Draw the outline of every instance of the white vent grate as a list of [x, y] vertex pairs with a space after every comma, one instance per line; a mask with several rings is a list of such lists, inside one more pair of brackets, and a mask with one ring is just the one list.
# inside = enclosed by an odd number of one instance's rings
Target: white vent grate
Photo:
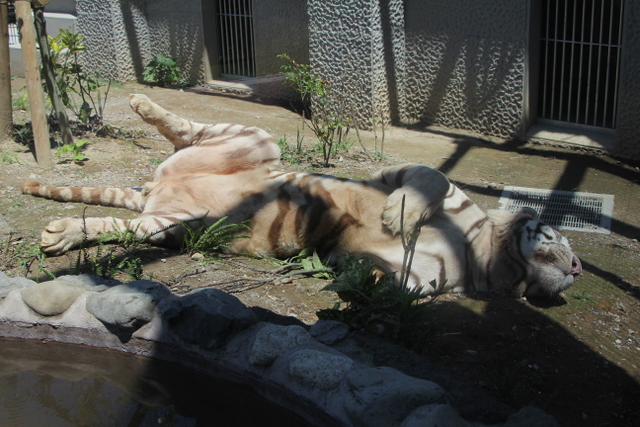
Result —
[[610, 230], [614, 199], [614, 195], [608, 195], [527, 188], [509, 186], [504, 188], [500, 201], [500, 209], [513, 212], [522, 207], [531, 207], [539, 213], [542, 221], [555, 228], [560, 229], [609, 234]]

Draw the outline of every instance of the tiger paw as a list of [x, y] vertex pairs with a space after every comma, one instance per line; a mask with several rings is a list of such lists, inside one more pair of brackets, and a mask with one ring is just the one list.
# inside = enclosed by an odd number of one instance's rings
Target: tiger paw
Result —
[[83, 241], [84, 232], [83, 231], [83, 221], [79, 219], [66, 218], [59, 220], [54, 220], [47, 225], [41, 236], [41, 247], [44, 252], [51, 255], [60, 255], [77, 246]]
[[402, 188], [396, 190], [387, 197], [383, 214], [383, 224], [395, 235], [399, 234], [403, 231], [405, 235], [409, 235], [420, 225], [430, 217], [433, 211], [428, 202], [420, 192], [411, 188]]
[[142, 119], [146, 121], [158, 119], [159, 118], [157, 113], [160, 108], [154, 103], [145, 95], [139, 94], [131, 94], [130, 97], [130, 105], [133, 111], [137, 113]]

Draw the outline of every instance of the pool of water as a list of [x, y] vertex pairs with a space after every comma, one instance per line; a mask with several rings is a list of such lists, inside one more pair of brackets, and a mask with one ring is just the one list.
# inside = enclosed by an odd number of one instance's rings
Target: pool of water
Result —
[[0, 342], [0, 427], [61, 426], [179, 426], [259, 426], [263, 425], [296, 426], [309, 426], [304, 420], [252, 393], [250, 387], [236, 385], [153, 359], [128, 355], [115, 351], [55, 343], [2, 338]]

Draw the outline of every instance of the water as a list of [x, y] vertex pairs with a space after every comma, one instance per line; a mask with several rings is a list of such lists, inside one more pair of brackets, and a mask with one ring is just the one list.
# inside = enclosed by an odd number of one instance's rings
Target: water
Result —
[[248, 387], [241, 387], [165, 363], [108, 350], [24, 340], [0, 339], [0, 427], [78, 426], [104, 427], [129, 426], [174, 426], [178, 427], [205, 426], [303, 426], [308, 425], [301, 419], [250, 392]]

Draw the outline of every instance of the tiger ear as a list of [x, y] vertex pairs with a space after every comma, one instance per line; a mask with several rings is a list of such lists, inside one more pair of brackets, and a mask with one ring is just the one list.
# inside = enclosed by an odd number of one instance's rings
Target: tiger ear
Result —
[[529, 207], [521, 207], [515, 214], [515, 220], [518, 221], [522, 219], [532, 220], [536, 220], [540, 217], [539, 216], [538, 212], [534, 209]]

